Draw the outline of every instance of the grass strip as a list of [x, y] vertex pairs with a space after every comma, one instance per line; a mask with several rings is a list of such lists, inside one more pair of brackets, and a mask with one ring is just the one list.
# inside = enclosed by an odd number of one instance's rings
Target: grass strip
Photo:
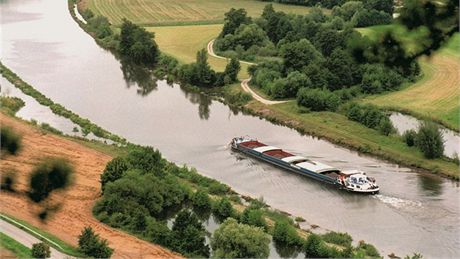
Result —
[[22, 220], [18, 219], [4, 213], [0, 213], [0, 218], [8, 222], [29, 233], [44, 242], [58, 250], [68, 255], [79, 257], [82, 257], [82, 254], [78, 252], [77, 248], [74, 247], [68, 244], [57, 237], [38, 228]]
[[1, 247], [11, 252], [16, 256], [19, 258], [32, 258], [31, 251], [31, 249], [30, 249], [2, 232], [0, 232], [0, 247]]
[[39, 103], [50, 108], [54, 114], [70, 119], [73, 122], [81, 127], [81, 128], [93, 133], [95, 136], [106, 139], [111, 140], [118, 143], [125, 144], [127, 140], [104, 129], [93, 123], [87, 119], [81, 117], [77, 114], [67, 109], [63, 106], [54, 102], [49, 98], [44, 95], [40, 92], [24, 81], [16, 74], [5, 66], [0, 61], [0, 74], [9, 81], [16, 87], [22, 91], [23, 93], [32, 97]]

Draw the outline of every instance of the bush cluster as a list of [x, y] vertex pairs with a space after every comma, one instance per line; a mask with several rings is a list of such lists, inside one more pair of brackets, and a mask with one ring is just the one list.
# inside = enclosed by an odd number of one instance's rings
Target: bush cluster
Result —
[[374, 105], [361, 105], [354, 103], [349, 106], [346, 114], [348, 119], [359, 122], [369, 128], [375, 129], [382, 133], [382, 134], [387, 136], [395, 132], [394, 127], [388, 116]]
[[420, 124], [417, 131], [413, 130], [409, 130], [404, 132], [402, 136], [404, 142], [409, 146], [415, 146], [419, 148], [422, 152], [425, 157], [429, 159], [439, 158], [443, 156], [444, 150], [444, 142], [443, 138], [442, 133], [437, 125], [433, 123], [426, 121]]
[[335, 94], [327, 90], [315, 89], [310, 89], [304, 88], [299, 91], [297, 97], [297, 105], [305, 107], [313, 111], [336, 111], [341, 102], [340, 98]]

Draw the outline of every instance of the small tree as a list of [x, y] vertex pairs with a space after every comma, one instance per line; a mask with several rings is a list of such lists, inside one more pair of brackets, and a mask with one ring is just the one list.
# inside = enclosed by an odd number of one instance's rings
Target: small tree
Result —
[[394, 132], [395, 130], [395, 129], [392, 123], [388, 117], [387, 116], [383, 116], [380, 121], [378, 126], [378, 130], [384, 135], [387, 136]]
[[100, 183], [101, 181], [101, 189], [104, 190], [104, 187], [106, 183], [115, 181], [116, 180], [122, 177], [123, 173], [129, 168], [125, 159], [121, 157], [118, 157], [108, 162], [101, 176]]
[[260, 209], [246, 208], [243, 212], [241, 216], [241, 223], [242, 223], [258, 227], [265, 228], [267, 227], [267, 224], [263, 215], [263, 213]]
[[404, 141], [407, 145], [408, 146], [415, 146], [416, 144], [417, 132], [415, 130], [411, 129], [412, 130], [408, 130], [403, 133], [402, 137]]
[[227, 64], [225, 69], [224, 74], [230, 78], [231, 83], [237, 81], [237, 76], [241, 68], [239, 61], [235, 58], [232, 58], [228, 64]]
[[268, 234], [267, 234], [260, 228], [238, 223], [235, 219], [229, 217], [214, 233], [211, 240], [211, 245], [213, 249], [213, 256], [219, 258], [266, 258], [269, 254], [269, 245], [270, 239]]
[[36, 243], [32, 245], [32, 247], [31, 254], [33, 258], [49, 258], [51, 254], [50, 249], [50, 247], [46, 244], [42, 242], [40, 243]]
[[107, 240], [100, 238], [98, 234], [95, 233], [91, 227], [85, 227], [79, 237], [78, 243], [80, 251], [87, 256], [98, 258], [110, 258], [114, 250], [108, 246]]
[[274, 228], [273, 235], [273, 240], [280, 243], [284, 245], [295, 246], [300, 246], [302, 245], [302, 241], [295, 228], [285, 221], [277, 221]]
[[229, 217], [232, 217], [235, 213], [235, 212], [232, 205], [229, 200], [225, 197], [221, 199], [214, 204], [213, 209], [214, 214], [220, 218], [225, 219]]
[[208, 194], [204, 191], [200, 189], [201, 190], [199, 190], [193, 194], [192, 198], [192, 202], [193, 206], [199, 209], [206, 210], [212, 209], [211, 208], [211, 201]]
[[423, 153], [425, 157], [431, 159], [438, 158], [442, 156], [444, 151], [444, 145], [442, 137], [442, 134], [437, 126], [433, 123], [423, 122], [419, 127], [416, 141], [417, 145]]
[[209, 257], [209, 247], [205, 241], [205, 231], [203, 225], [195, 214], [187, 210], [183, 210], [178, 213], [172, 228], [173, 238], [173, 247], [178, 251], [191, 257]]

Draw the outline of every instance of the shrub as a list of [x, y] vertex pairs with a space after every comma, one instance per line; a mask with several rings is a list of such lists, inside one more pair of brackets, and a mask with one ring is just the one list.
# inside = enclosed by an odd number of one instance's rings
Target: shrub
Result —
[[380, 131], [383, 135], [387, 136], [396, 131], [391, 121], [387, 116], [383, 116], [380, 120], [378, 127], [379, 133]]
[[15, 132], [12, 128], [3, 126], [0, 129], [0, 142], [1, 150], [13, 155], [15, 155], [20, 151], [21, 147], [21, 136]]
[[172, 246], [178, 251], [190, 257], [209, 257], [209, 246], [205, 244], [205, 231], [203, 225], [195, 214], [187, 210], [182, 210], [177, 216], [172, 227], [172, 232], [173, 240]]
[[61, 189], [67, 187], [71, 180], [71, 176], [73, 172], [73, 168], [72, 167], [67, 160], [58, 158], [52, 158], [46, 160], [35, 167], [31, 174], [30, 181], [29, 197], [35, 202], [39, 202], [47, 198], [53, 190], [57, 189]]
[[258, 209], [253, 209], [249, 207], [243, 211], [243, 212], [240, 218], [241, 218], [241, 223], [258, 227], [265, 229], [267, 228], [267, 224], [264, 217], [262, 210]]
[[215, 181], [211, 183], [208, 188], [209, 192], [210, 193], [214, 195], [223, 195], [229, 192], [229, 187], [223, 184], [216, 181]]
[[339, 97], [333, 93], [327, 90], [315, 89], [308, 89], [304, 88], [299, 91], [297, 95], [297, 103], [299, 106], [303, 106], [313, 111], [336, 111], [341, 102]]
[[121, 178], [123, 174], [127, 169], [128, 171], [128, 166], [126, 161], [125, 159], [121, 157], [117, 157], [108, 162], [103, 172], [100, 177], [101, 187], [102, 190], [104, 190], [104, 186], [109, 182], [112, 182]]
[[1, 96], [0, 97], [0, 109], [6, 113], [10, 115], [15, 115], [25, 104], [23, 100], [17, 97]]
[[81, 252], [87, 256], [97, 258], [110, 258], [114, 250], [108, 246], [107, 240], [100, 238], [98, 234], [95, 233], [91, 227], [85, 227], [81, 233], [78, 238], [78, 244], [80, 252]]
[[36, 243], [32, 245], [31, 254], [33, 258], [49, 258], [51, 254], [50, 249], [50, 247], [46, 244], [42, 242], [40, 243]]
[[227, 219], [213, 234], [211, 241], [211, 245], [213, 249], [213, 257], [220, 258], [267, 258], [269, 254], [269, 244], [270, 240], [269, 235], [265, 233], [261, 228], [249, 226], [244, 224], [239, 223], [234, 219]]
[[327, 242], [343, 246], [345, 247], [351, 245], [352, 239], [352, 237], [347, 233], [345, 233], [335, 232], [332, 231], [322, 235], [323, 240]]
[[214, 203], [213, 210], [214, 214], [218, 217], [222, 219], [227, 219], [225, 218], [231, 217], [235, 215], [235, 212], [233, 207], [229, 200], [225, 197], [218, 200], [218, 201]]
[[425, 157], [429, 159], [438, 158], [442, 156], [444, 151], [444, 145], [442, 137], [442, 134], [437, 126], [433, 123], [427, 122], [423, 122], [419, 127], [416, 140], [417, 145], [423, 153]]
[[302, 246], [302, 240], [298, 234], [297, 231], [292, 225], [285, 221], [276, 221], [275, 224], [273, 234], [273, 240], [280, 243], [284, 245], [293, 246]]
[[372, 257], [380, 257], [380, 255], [377, 250], [373, 245], [366, 243], [365, 242], [361, 240], [358, 245], [357, 250], [361, 250], [364, 251], [365, 255]]
[[417, 132], [415, 130], [411, 129], [412, 130], [408, 130], [403, 133], [402, 137], [404, 141], [407, 145], [408, 146], [415, 146], [416, 144]]
[[192, 201], [192, 205], [197, 208], [203, 210], [207, 210], [211, 209], [211, 201], [208, 194], [204, 191], [200, 189], [201, 190], [199, 190], [193, 194], [191, 199]]

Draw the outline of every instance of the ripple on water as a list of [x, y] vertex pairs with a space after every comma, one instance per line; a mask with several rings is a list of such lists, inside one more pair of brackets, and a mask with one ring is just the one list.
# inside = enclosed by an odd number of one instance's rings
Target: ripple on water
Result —
[[382, 195], [383, 194], [378, 194], [373, 196], [375, 198], [390, 206], [397, 208], [404, 208], [413, 207], [418, 208], [422, 207], [422, 203], [418, 201], [416, 201], [408, 200], [390, 196]]

